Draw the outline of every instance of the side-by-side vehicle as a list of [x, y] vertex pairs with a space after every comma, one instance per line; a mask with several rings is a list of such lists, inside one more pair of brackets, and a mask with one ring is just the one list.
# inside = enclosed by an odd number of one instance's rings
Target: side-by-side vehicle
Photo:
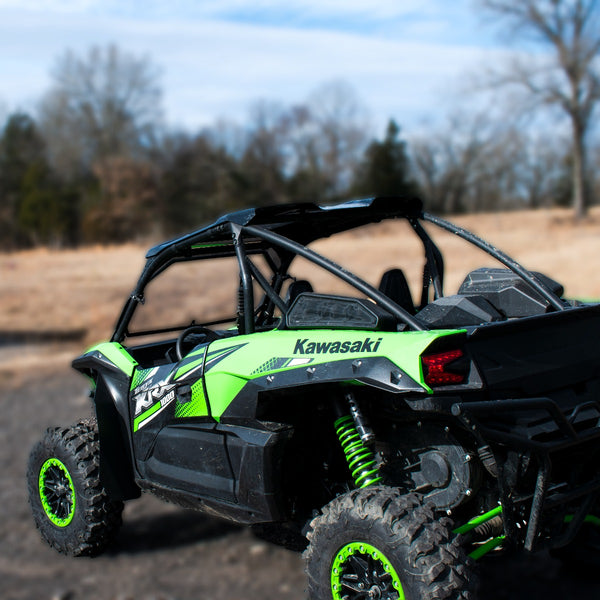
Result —
[[[309, 598], [336, 600], [381, 599], [394, 600], [475, 599], [475, 562], [501, 551], [550, 549], [574, 563], [600, 559], [598, 496], [600, 485], [600, 306], [566, 299], [562, 286], [547, 275], [530, 271], [472, 233], [424, 212], [420, 200], [409, 198], [372, 198], [323, 207], [308, 203], [255, 208], [225, 215], [211, 225], [150, 249], [144, 269], [119, 318], [112, 339], [94, 346], [72, 364], [92, 381], [93, 416], [73, 426], [49, 429], [32, 451], [27, 477], [34, 518], [43, 538], [60, 553], [96, 556], [113, 540], [120, 524], [123, 503], [147, 491], [173, 502], [254, 527], [258, 532], [305, 551]], [[180, 325], [135, 329], [137, 311], [143, 311], [147, 285], [181, 263], [226, 259], [235, 264], [235, 314], [188, 322], [182, 309]], [[374, 285], [311, 249], [312, 242], [364, 226], [402, 219], [422, 248], [422, 272], [417, 293], [408, 286], [402, 254], [393, 257], [394, 267], [378, 270], [379, 255], [369, 256]], [[439, 228], [482, 250], [499, 264], [470, 271], [454, 295], [444, 291], [444, 259], [432, 236]], [[319, 289], [320, 276], [299, 278], [293, 272], [300, 261], [346, 285], [344, 293]], [[197, 280], [198, 306], [217, 308], [223, 297], [212, 280]], [[169, 308], [190, 305], [174, 287]]]

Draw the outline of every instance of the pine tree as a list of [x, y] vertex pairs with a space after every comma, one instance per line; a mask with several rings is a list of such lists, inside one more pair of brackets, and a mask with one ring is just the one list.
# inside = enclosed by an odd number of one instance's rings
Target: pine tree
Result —
[[365, 155], [365, 159], [358, 171], [354, 186], [354, 192], [359, 195], [376, 196], [392, 196], [415, 195], [417, 191], [416, 185], [410, 177], [408, 159], [407, 159], [405, 142], [399, 139], [400, 129], [393, 119], [388, 122], [385, 139], [381, 141], [374, 140], [369, 146]]

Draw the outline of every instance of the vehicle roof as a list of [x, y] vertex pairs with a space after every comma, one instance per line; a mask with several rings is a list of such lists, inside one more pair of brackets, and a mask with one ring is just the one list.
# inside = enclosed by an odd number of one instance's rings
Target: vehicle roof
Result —
[[318, 205], [314, 203], [291, 203], [245, 209], [224, 215], [211, 224], [189, 233], [151, 248], [146, 254], [146, 258], [151, 258], [170, 248], [176, 246], [183, 249], [201, 241], [214, 243], [219, 241], [231, 243], [230, 228], [225, 226], [232, 223], [241, 226], [261, 226], [302, 244], [307, 244], [315, 240], [356, 227], [390, 218], [418, 218], [422, 213], [422, 203], [420, 199], [412, 197], [374, 197], [363, 199], [358, 199], [330, 205]]

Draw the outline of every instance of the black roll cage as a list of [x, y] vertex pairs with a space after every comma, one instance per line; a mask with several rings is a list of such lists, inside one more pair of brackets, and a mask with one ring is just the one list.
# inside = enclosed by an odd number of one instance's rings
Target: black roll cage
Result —
[[[347, 227], [337, 226], [324, 231], [322, 235], [305, 235], [304, 243], [291, 239], [273, 230], [290, 226], [287, 222], [255, 223], [258, 212], [242, 211], [223, 217], [213, 225], [151, 249], [147, 255], [148, 260], [135, 288], [125, 304], [110, 341], [121, 342], [130, 335], [128, 326], [138, 304], [144, 304], [144, 291], [149, 282], [174, 263], [204, 259], [236, 256], [240, 274], [240, 301], [238, 309], [238, 329], [240, 334], [252, 333], [255, 329], [255, 316], [253, 278], [264, 291], [265, 297], [259, 308], [264, 314], [272, 314], [276, 306], [283, 314], [288, 308], [279, 295], [289, 267], [295, 256], [301, 256], [328, 271], [370, 298], [411, 329], [416, 331], [427, 330], [427, 325], [416, 316], [412, 315], [377, 289], [329, 259], [308, 248], [304, 244], [340, 231], [389, 218], [406, 218], [423, 244], [426, 258], [420, 306], [427, 304], [430, 286], [433, 285], [435, 299], [443, 296], [443, 280], [444, 268], [442, 254], [421, 224], [421, 220], [435, 225], [467, 241], [490, 255], [516, 274], [545, 299], [553, 310], [562, 311], [569, 306], [545, 286], [530, 272], [503, 252], [472, 233], [441, 218], [421, 211], [381, 210], [382, 204], [401, 199], [377, 198], [368, 200], [353, 201], [330, 207], [318, 207], [314, 205], [290, 205], [295, 209], [315, 212], [334, 211], [338, 209], [345, 214], [353, 210], [371, 207], [379, 208], [379, 212], [371, 218], [363, 218], [350, 221]], [[268, 281], [248, 257], [261, 253], [273, 272], [272, 281]], [[185, 329], [189, 325], [144, 332], [137, 335], [154, 334]], [[218, 321], [203, 324], [207, 326], [227, 321]], [[281, 207], [270, 207], [274, 211], [282, 211]], [[420, 207], [420, 200], [411, 201]]]

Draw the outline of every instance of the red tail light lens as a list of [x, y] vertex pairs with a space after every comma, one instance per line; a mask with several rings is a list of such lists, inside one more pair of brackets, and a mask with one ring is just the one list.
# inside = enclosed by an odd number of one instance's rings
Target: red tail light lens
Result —
[[423, 356], [422, 360], [424, 367], [425, 382], [428, 386], [433, 387], [448, 385], [455, 385], [463, 383], [466, 378], [466, 374], [450, 370], [449, 369], [450, 364], [456, 360], [464, 356], [463, 350], [457, 349]]

